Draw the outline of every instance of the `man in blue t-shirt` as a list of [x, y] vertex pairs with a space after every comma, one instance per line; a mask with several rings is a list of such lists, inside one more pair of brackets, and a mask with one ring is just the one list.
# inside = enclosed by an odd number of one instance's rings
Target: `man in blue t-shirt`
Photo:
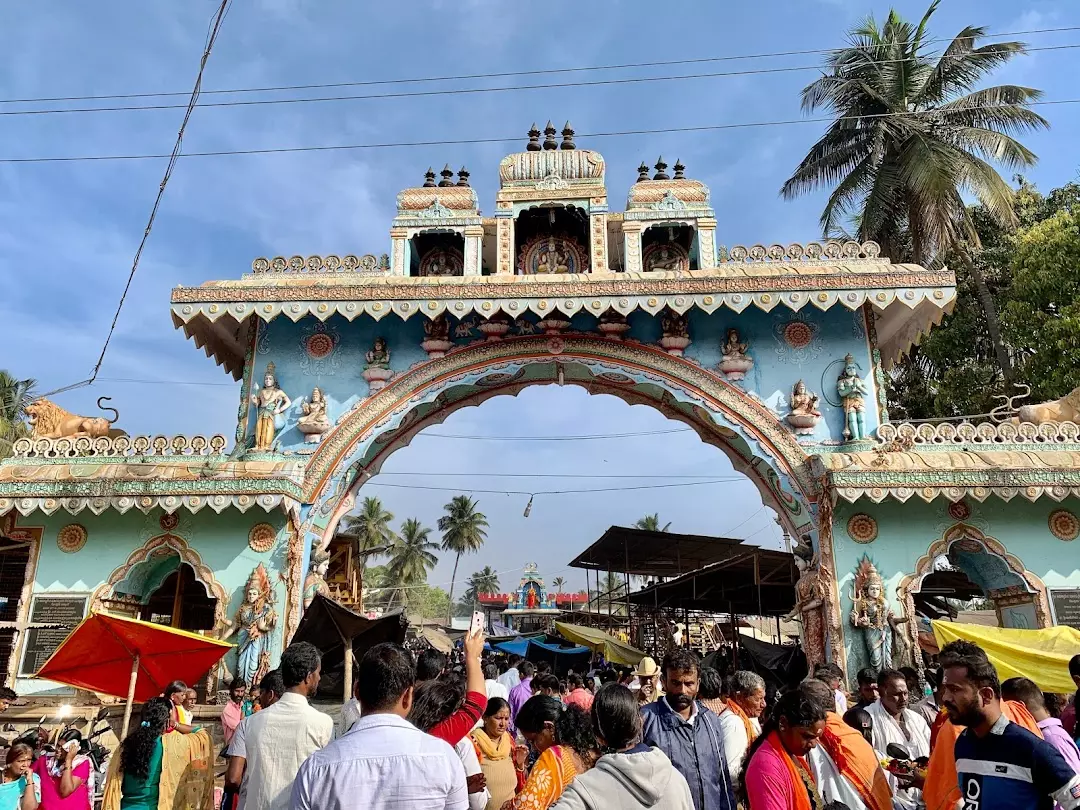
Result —
[[1080, 806], [1080, 779], [1053, 746], [1024, 728], [1012, 722], [1003, 714], [1000, 704], [1001, 690], [996, 671], [982, 650], [974, 643], [957, 641], [943, 647], [940, 662], [943, 669], [942, 702], [952, 722], [966, 727], [955, 743], [955, 758], [964, 810], [1052, 810], [1055, 802], [1064, 810], [1077, 810]]

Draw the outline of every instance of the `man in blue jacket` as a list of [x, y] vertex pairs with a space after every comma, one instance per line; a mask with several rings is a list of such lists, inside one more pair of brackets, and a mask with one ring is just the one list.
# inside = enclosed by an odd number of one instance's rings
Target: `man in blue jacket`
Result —
[[723, 734], [718, 716], [708, 710], [696, 700], [699, 684], [700, 665], [697, 656], [689, 650], [677, 649], [666, 654], [660, 670], [665, 696], [642, 708], [644, 744], [661, 749], [688, 782], [696, 810], [736, 810], [736, 803], [723, 746]]

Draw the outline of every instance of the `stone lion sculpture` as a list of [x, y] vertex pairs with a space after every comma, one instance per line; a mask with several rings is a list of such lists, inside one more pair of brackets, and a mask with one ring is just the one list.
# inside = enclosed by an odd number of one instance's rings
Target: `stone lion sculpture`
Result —
[[1065, 396], [1049, 402], [1027, 405], [1020, 405], [1017, 409], [1017, 417], [1019, 421], [1040, 424], [1047, 422], [1071, 422], [1080, 423], [1080, 386]]
[[25, 408], [32, 431], [32, 438], [44, 438], [53, 439], [73, 437], [84, 437], [95, 438], [124, 436], [125, 431], [111, 428], [120, 416], [116, 408], [106, 407], [104, 403], [112, 400], [108, 397], [102, 397], [97, 400], [98, 407], [104, 411], [112, 411], [114, 418], [80, 416], [69, 412], [47, 399], [40, 398]]

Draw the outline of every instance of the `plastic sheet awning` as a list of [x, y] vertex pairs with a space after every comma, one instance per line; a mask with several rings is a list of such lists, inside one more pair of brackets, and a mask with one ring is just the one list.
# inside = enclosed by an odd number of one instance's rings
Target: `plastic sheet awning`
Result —
[[606, 661], [623, 666], [636, 666], [645, 655], [644, 652], [600, 629], [560, 622], [556, 622], [555, 627], [558, 633], [568, 640], [587, 647], [603, 655]]
[[955, 640], [962, 639], [978, 644], [986, 653], [1002, 681], [1012, 677], [1028, 677], [1043, 691], [1062, 694], [1074, 692], [1076, 687], [1069, 674], [1068, 662], [1080, 649], [1080, 630], [1067, 626], [1058, 626], [1035, 630], [993, 627], [936, 620], [931, 623], [939, 647]]

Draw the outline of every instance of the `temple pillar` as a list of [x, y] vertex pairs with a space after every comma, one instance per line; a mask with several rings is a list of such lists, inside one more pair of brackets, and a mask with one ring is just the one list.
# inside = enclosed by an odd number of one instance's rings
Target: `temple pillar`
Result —
[[404, 276], [409, 275], [409, 269], [407, 259], [406, 245], [408, 237], [408, 232], [406, 228], [392, 228], [390, 232], [392, 245], [391, 256], [391, 275]]
[[607, 219], [606, 213], [593, 213], [590, 217], [590, 228], [591, 232], [590, 243], [590, 273], [603, 273], [608, 272], [607, 245], [607, 229], [606, 225]]
[[514, 240], [514, 219], [510, 216], [497, 217], [497, 261], [496, 274], [501, 275], [513, 275], [515, 271]]
[[641, 222], [624, 220], [623, 227], [625, 264], [624, 268], [626, 272], [641, 272], [641, 235], [644, 227]]
[[717, 222], [714, 218], [702, 218], [697, 221], [698, 245], [699, 254], [698, 259], [698, 269], [709, 269], [717, 267], [715, 237]]
[[482, 243], [483, 229], [482, 225], [471, 225], [464, 228], [463, 233], [465, 241], [464, 254], [464, 263], [463, 276], [482, 276], [481, 247]]

